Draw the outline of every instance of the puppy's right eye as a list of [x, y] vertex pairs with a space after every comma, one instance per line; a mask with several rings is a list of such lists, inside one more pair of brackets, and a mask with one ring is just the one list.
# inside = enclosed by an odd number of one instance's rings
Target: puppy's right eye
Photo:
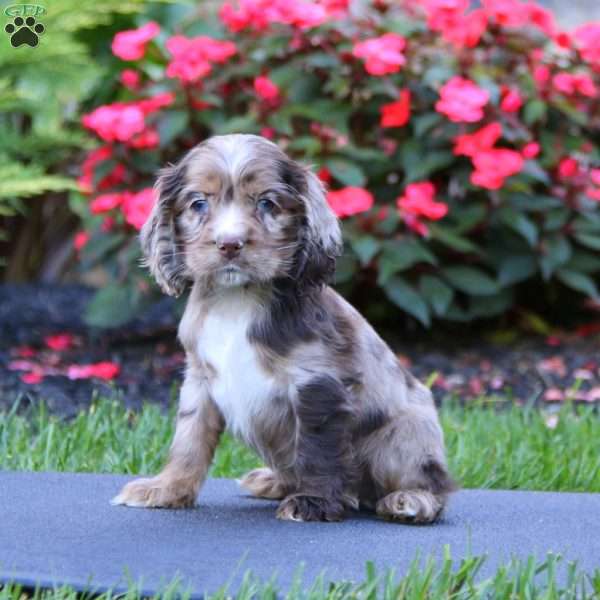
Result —
[[192, 194], [192, 201], [190, 207], [193, 211], [200, 214], [204, 214], [208, 209], [208, 201], [205, 197], [200, 194]]

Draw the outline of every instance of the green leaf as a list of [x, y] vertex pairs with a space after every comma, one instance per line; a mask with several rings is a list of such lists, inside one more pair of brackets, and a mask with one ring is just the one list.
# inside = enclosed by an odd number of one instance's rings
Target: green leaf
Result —
[[555, 231], [561, 228], [565, 225], [569, 218], [571, 213], [570, 209], [563, 207], [552, 210], [546, 211], [543, 228], [547, 231]]
[[548, 280], [557, 269], [568, 261], [571, 256], [572, 251], [570, 243], [563, 235], [558, 234], [545, 240], [543, 246], [544, 254], [540, 259], [540, 268], [544, 279]]
[[227, 120], [215, 126], [215, 133], [222, 135], [234, 133], [249, 133], [256, 132], [258, 129], [254, 115], [248, 114], [246, 115], [241, 115]]
[[424, 135], [433, 128], [443, 121], [443, 117], [437, 112], [430, 112], [414, 117], [411, 121], [414, 130], [415, 136], [420, 137]]
[[600, 235], [592, 233], [576, 233], [574, 236], [577, 241], [581, 244], [589, 248], [596, 250], [600, 250]]
[[172, 110], [163, 114], [157, 125], [160, 141], [160, 146], [164, 147], [168, 146], [187, 129], [189, 121], [189, 114], [185, 111], [180, 110], [176, 111]]
[[582, 250], [575, 250], [570, 259], [566, 264], [565, 267], [570, 270], [583, 272], [585, 273], [599, 271], [600, 269], [600, 255], [586, 252]]
[[81, 251], [80, 269], [86, 270], [105, 260], [113, 252], [120, 248], [125, 241], [125, 235], [121, 233], [107, 235], [100, 233], [93, 235]]
[[523, 112], [523, 120], [527, 125], [531, 125], [538, 121], [544, 120], [546, 116], [547, 112], [547, 106], [545, 102], [536, 99], [528, 102], [525, 106]]
[[383, 244], [383, 251], [378, 263], [379, 276], [378, 277], [378, 284], [383, 285], [392, 275], [408, 268], [419, 262], [426, 262], [430, 264], [437, 264], [437, 259], [422, 243], [416, 240], [408, 239], [403, 240], [386, 240]]
[[333, 176], [346, 186], [355, 186], [360, 187], [364, 186], [367, 180], [366, 176], [360, 167], [354, 163], [343, 159], [336, 158], [325, 161], [325, 165], [330, 171]]
[[108, 159], [96, 164], [93, 171], [93, 184], [95, 188], [117, 165], [119, 163], [113, 159]]
[[454, 288], [472, 295], [487, 296], [498, 293], [500, 289], [497, 282], [484, 272], [474, 267], [456, 266], [452, 267], [447, 267], [441, 270], [444, 276]]
[[335, 273], [335, 284], [341, 284], [350, 282], [354, 277], [359, 268], [359, 264], [355, 256], [350, 253], [345, 253], [337, 259]]
[[437, 316], [443, 316], [450, 305], [454, 296], [454, 291], [439, 278], [431, 275], [423, 275], [420, 279], [419, 284], [419, 288], [421, 295], [430, 305]]
[[351, 244], [354, 251], [358, 256], [361, 264], [364, 266], [368, 265], [380, 249], [382, 244], [375, 238], [369, 235], [365, 235], [351, 240]]
[[399, 277], [393, 277], [387, 281], [384, 287], [384, 291], [390, 300], [399, 307], [415, 317], [424, 325], [428, 327], [431, 322], [429, 311], [427, 305], [415, 290], [407, 283]]
[[563, 283], [574, 290], [579, 291], [594, 299], [598, 299], [600, 295], [593, 279], [589, 276], [583, 273], [572, 271], [566, 269], [562, 269], [556, 272], [557, 278]]
[[446, 227], [444, 227], [434, 224], [428, 224], [429, 228], [432, 239], [433, 239], [457, 251], [467, 253], [471, 252], [481, 254], [481, 249], [467, 239], [462, 237]]
[[535, 258], [530, 255], [517, 255], [506, 257], [500, 264], [498, 271], [498, 281], [503, 286], [511, 285], [525, 280], [532, 276], [537, 271], [537, 266]]
[[503, 223], [511, 229], [520, 234], [532, 247], [536, 245], [538, 238], [538, 229], [534, 222], [527, 218], [524, 214], [507, 207], [500, 212], [500, 218]]

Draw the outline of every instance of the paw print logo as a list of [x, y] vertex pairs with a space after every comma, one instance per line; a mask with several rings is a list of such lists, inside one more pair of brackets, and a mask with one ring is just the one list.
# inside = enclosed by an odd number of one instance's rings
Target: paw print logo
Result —
[[8, 23], [5, 27], [5, 32], [10, 36], [10, 42], [13, 47], [18, 47], [24, 44], [34, 47], [38, 45], [40, 35], [44, 34], [45, 28], [43, 24], [37, 22], [33, 16], [26, 17], [16, 16], [12, 23]]

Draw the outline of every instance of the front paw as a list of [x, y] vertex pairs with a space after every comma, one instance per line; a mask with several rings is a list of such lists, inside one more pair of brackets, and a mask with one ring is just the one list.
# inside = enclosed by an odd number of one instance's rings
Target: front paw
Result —
[[158, 476], [151, 478], [143, 478], [132, 481], [125, 485], [119, 494], [111, 500], [111, 505], [125, 505], [131, 507], [162, 508], [186, 508], [193, 507], [196, 503], [196, 490], [190, 488], [189, 484], [185, 484], [181, 482], [168, 482]]
[[342, 502], [338, 500], [302, 494], [295, 494], [287, 497], [280, 503], [276, 514], [277, 518], [282, 520], [303, 521], [339, 521], [343, 520], [344, 514], [344, 506]]

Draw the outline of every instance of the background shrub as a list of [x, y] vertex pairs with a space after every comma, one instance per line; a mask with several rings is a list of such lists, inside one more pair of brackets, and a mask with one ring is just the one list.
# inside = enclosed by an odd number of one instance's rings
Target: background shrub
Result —
[[580, 299], [600, 300], [595, 278], [600, 268], [600, 24], [583, 25], [569, 33], [559, 29], [550, 13], [534, 3], [517, 0], [483, 0], [481, 9], [470, 9], [468, 0], [427, 0], [402, 3], [374, 0], [350, 11], [345, 0], [242, 0], [217, 4], [210, 14], [165, 11], [164, 23], [147, 22], [114, 38], [111, 50], [122, 60], [118, 101], [100, 106], [83, 116], [83, 125], [102, 143], [83, 162], [79, 192], [72, 195], [72, 206], [86, 226], [76, 239], [83, 269], [104, 264], [110, 279], [90, 308], [89, 319], [99, 325], [116, 324], [114, 306], [123, 322], [156, 292], [137, 264], [139, 253], [136, 233], [151, 209], [155, 171], [210, 135], [248, 131], [270, 138], [295, 157], [313, 165], [330, 188], [329, 202], [344, 221], [346, 252], [338, 267], [337, 282], [347, 294], [362, 290], [371, 298], [384, 297], [428, 327], [434, 318], [461, 321], [497, 316], [517, 303], [555, 302], [569, 288]]

